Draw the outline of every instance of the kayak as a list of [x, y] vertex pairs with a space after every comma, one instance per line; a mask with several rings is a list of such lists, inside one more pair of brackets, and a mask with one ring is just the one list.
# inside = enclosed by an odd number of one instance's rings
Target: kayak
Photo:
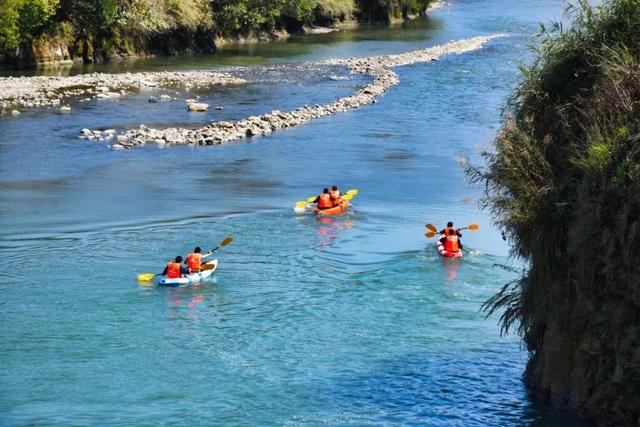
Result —
[[342, 198], [339, 205], [332, 208], [325, 209], [319, 210], [321, 209], [314, 209], [314, 213], [317, 215], [340, 215], [344, 213], [347, 209], [349, 205], [349, 200], [343, 199]]
[[214, 260], [207, 262], [206, 265], [213, 265], [213, 268], [208, 269], [197, 273], [188, 274], [183, 277], [170, 279], [170, 278], [163, 277], [159, 282], [159, 286], [172, 286], [189, 285], [193, 284], [200, 283], [207, 280], [214, 273], [217, 268], [218, 264], [218, 260], [214, 258]]
[[462, 251], [460, 250], [456, 252], [452, 252], [445, 250], [444, 245], [438, 240], [436, 243], [438, 252], [440, 256], [447, 258], [451, 258], [460, 259], [463, 257]]

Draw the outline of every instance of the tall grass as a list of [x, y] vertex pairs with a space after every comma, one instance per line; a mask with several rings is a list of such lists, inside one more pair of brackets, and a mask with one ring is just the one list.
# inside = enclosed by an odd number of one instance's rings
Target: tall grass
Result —
[[[600, 349], [608, 356], [584, 363], [593, 392], [613, 376], [618, 363], [629, 363], [631, 376], [616, 393], [629, 397], [627, 405], [636, 405], [634, 411], [640, 410], [640, 400], [630, 398], [640, 390], [640, 367], [628, 346], [640, 346], [640, 333], [631, 338], [620, 336], [626, 328], [638, 328], [640, 308], [640, 0], [609, 0], [597, 8], [581, 2], [569, 9], [570, 28], [558, 24], [541, 28], [537, 57], [532, 65], [522, 69], [522, 81], [507, 102], [504, 125], [495, 142], [495, 150], [486, 155], [488, 165], [485, 169], [471, 168], [467, 171], [473, 181], [484, 183], [486, 190], [485, 202], [512, 245], [514, 255], [529, 261], [529, 268], [522, 278], [507, 285], [483, 307], [488, 311], [502, 310], [503, 333], [513, 328], [522, 335], [536, 363], [536, 354], [544, 349], [546, 332], [552, 325], [578, 346], [587, 337], [608, 336]], [[625, 309], [637, 314], [617, 324], [610, 319], [614, 312]], [[567, 353], [567, 360], [578, 356]]]

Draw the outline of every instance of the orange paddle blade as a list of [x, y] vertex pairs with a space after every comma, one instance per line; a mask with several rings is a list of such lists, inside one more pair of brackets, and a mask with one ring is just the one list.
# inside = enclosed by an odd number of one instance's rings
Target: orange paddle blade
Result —
[[430, 224], [426, 224], [425, 227], [434, 233], [437, 233], [438, 231], [436, 227], [432, 224], [428, 223]]
[[233, 241], [233, 237], [232, 236], [228, 236], [218, 245], [221, 247], [225, 246]]
[[479, 229], [479, 225], [477, 224], [472, 224], [467, 227], [470, 230], [477, 230]]
[[424, 234], [425, 237], [430, 238], [434, 237], [437, 234], [433, 232], [429, 232]]

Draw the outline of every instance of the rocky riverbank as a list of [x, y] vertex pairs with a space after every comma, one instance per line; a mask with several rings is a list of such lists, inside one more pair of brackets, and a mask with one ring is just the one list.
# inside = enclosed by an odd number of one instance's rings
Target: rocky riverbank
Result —
[[[457, 41], [421, 50], [395, 55], [388, 55], [365, 58], [354, 58], [325, 61], [320, 64], [345, 66], [353, 73], [373, 76], [372, 81], [354, 94], [340, 98], [332, 103], [323, 105], [303, 106], [288, 112], [275, 110], [261, 116], [251, 116], [243, 120], [215, 122], [199, 129], [176, 128], [160, 129], [150, 128], [144, 125], [119, 134], [109, 133], [105, 139], [115, 138], [113, 149], [131, 148], [149, 143], [179, 145], [216, 145], [244, 138], [269, 134], [280, 129], [292, 127], [314, 119], [355, 109], [374, 102], [390, 88], [399, 83], [399, 78], [392, 68], [421, 62], [434, 61], [445, 55], [458, 54], [481, 48], [485, 43], [503, 35], [498, 34]], [[85, 128], [80, 137], [94, 139], [97, 133]]]
[[243, 84], [244, 80], [226, 73], [201, 71], [190, 71], [188, 72], [154, 72], [111, 74], [96, 73], [79, 75], [68, 77], [14, 77], [0, 78], [0, 115], [11, 112], [17, 114], [20, 108], [27, 108], [63, 105], [72, 98], [88, 99], [99, 98], [118, 98], [131, 92], [162, 87], [180, 87], [187, 90], [232, 84]]

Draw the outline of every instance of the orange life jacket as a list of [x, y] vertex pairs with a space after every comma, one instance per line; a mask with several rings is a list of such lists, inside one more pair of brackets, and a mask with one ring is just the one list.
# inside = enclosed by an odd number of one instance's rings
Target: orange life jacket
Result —
[[167, 277], [170, 278], [180, 278], [181, 276], [180, 267], [181, 267], [180, 263], [175, 262], [171, 262], [167, 264]]
[[455, 227], [445, 227], [444, 231], [444, 235], [447, 236], [449, 235], [449, 230], [453, 230], [455, 235], [457, 235], [458, 231]]
[[341, 193], [337, 190], [333, 191], [332, 189], [329, 194], [331, 199], [334, 206], [336, 206], [340, 203]]
[[201, 268], [201, 259], [202, 255], [199, 253], [191, 253], [186, 257], [186, 262], [191, 272], [199, 272]]
[[446, 236], [446, 240], [444, 246], [446, 251], [451, 252], [458, 252], [459, 250], [459, 238], [455, 235], [448, 235], [450, 236]]
[[333, 207], [333, 204], [331, 200], [331, 196], [328, 194], [323, 193], [319, 195], [317, 206], [319, 208], [329, 208]]

